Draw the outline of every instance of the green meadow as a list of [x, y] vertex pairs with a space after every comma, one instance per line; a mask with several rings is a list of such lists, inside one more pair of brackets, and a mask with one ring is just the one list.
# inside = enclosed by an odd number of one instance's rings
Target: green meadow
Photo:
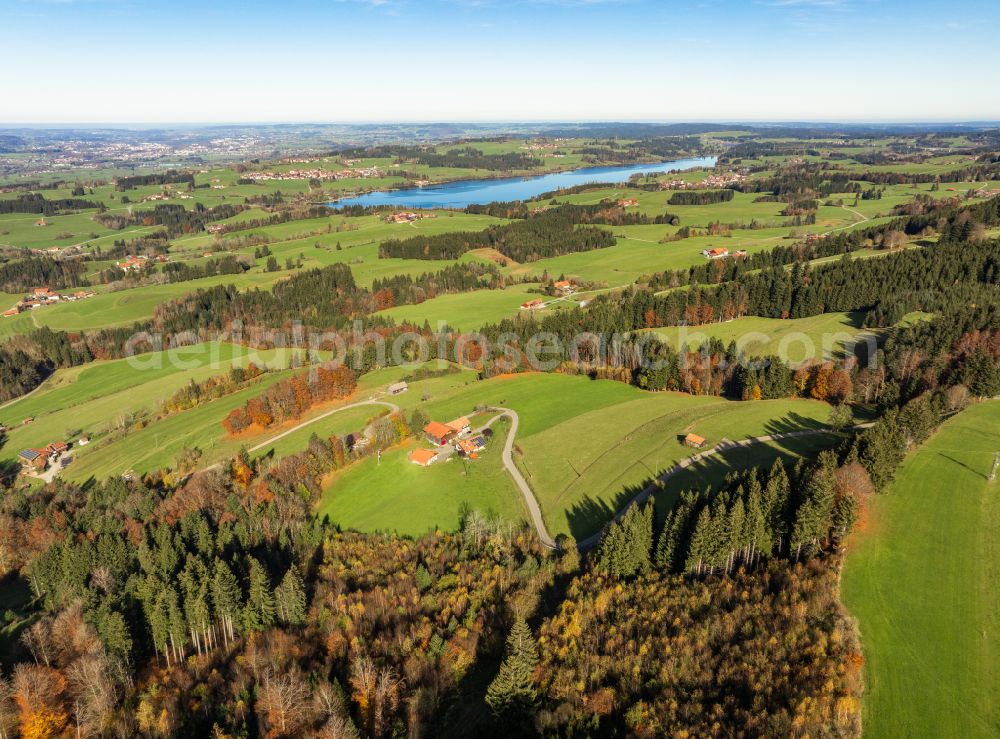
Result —
[[[705, 396], [695, 397], [676, 392], [642, 396], [579, 414], [541, 432], [523, 435], [518, 441], [518, 463], [538, 497], [550, 534], [569, 533], [579, 539], [596, 532], [644, 483], [696, 452], [680, 443], [683, 435], [693, 432], [706, 438], [710, 447], [722, 441], [818, 427], [826, 423], [830, 410], [826, 404], [807, 400], [778, 400], [741, 403]], [[687, 486], [700, 487], [699, 481], [719, 482], [724, 465], [706, 465], [705, 471]], [[672, 480], [661, 495], [660, 508], [666, 507], [680, 489]], [[766, 455], [748, 454], [751, 464], [764, 464], [774, 457], [772, 451]], [[779, 450], [788, 445], [783, 441], [771, 445]], [[571, 388], [570, 392], [588, 393], [584, 388]], [[794, 450], [784, 456], [795, 456]]]
[[890, 490], [871, 499], [863, 528], [852, 536], [842, 578], [841, 597], [858, 622], [864, 651], [866, 683], [863, 712], [865, 736], [996, 737], [1000, 731], [1000, 603], [998, 596], [1000, 531], [1000, 480], [988, 481], [995, 453], [1000, 447], [1000, 401], [990, 401], [969, 408], [953, 418], [903, 463]]
[[222, 284], [232, 284], [243, 289], [268, 286], [287, 276], [286, 272], [267, 273], [262, 271], [251, 271], [241, 275], [220, 275], [183, 282], [144, 286], [113, 292], [103, 292], [86, 299], [37, 308], [13, 318], [5, 318], [0, 327], [12, 326], [17, 332], [29, 331], [39, 327], [46, 326], [54, 330], [79, 331], [126, 325], [151, 318], [157, 306], [180, 297], [196, 290]]
[[[98, 297], [44, 308], [0, 321], [0, 339], [46, 325], [55, 330], [77, 331], [124, 325], [151, 317], [156, 306], [200, 288], [232, 283], [241, 289], [266, 288], [291, 274], [283, 268], [288, 258], [307, 268], [347, 262], [359, 284], [370, 285], [374, 280], [398, 274], [416, 275], [440, 269], [449, 263], [377, 258], [378, 245], [387, 239], [460, 230], [480, 230], [502, 219], [437, 210], [434, 217], [408, 224], [388, 224], [377, 216], [346, 217], [338, 215], [251, 228], [221, 237], [203, 233], [175, 238], [170, 251], [174, 259], [198, 264], [206, 250], [252, 255], [255, 247], [235, 248], [233, 239], [250, 233], [268, 238], [269, 248], [283, 269], [275, 273], [264, 272], [265, 258], [257, 259], [258, 268], [240, 276], [226, 275], [170, 284], [141, 286], [110, 293], [98, 284]], [[756, 202], [756, 193], [737, 193], [732, 202], [702, 206], [668, 206], [671, 192], [646, 192], [624, 187], [612, 187], [556, 198], [561, 202], [592, 203], [608, 198], [636, 197], [639, 211], [654, 216], [668, 211], [681, 217], [681, 225], [702, 228], [715, 221], [735, 226], [727, 235], [694, 237], [661, 243], [679, 227], [660, 225], [610, 227], [618, 238], [612, 247], [502, 268], [517, 277], [537, 277], [546, 271], [553, 276], [564, 275], [616, 287], [633, 283], [652, 273], [701, 263], [703, 249], [720, 246], [752, 252], [766, 250], [808, 232], [823, 233], [884, 221], [894, 205], [905, 203], [918, 193], [948, 198], [968, 191], [971, 183], [946, 183], [931, 193], [928, 186], [888, 185], [882, 199], [854, 202], [852, 193], [830, 198], [845, 205], [820, 205], [815, 226], [783, 227], [782, 203]], [[45, 227], [36, 226], [37, 217], [29, 214], [0, 215], [0, 244], [39, 248], [80, 244], [89, 250], [99, 246], [110, 247], [113, 240], [133, 238], [158, 227], [131, 227], [116, 233], [93, 221], [94, 211], [47, 217]], [[402, 320], [448, 320], [461, 328], [473, 328], [517, 312], [517, 288], [494, 295], [442, 296], [440, 304], [394, 308], [389, 314]], [[171, 201], [190, 207], [242, 201], [246, 197], [292, 186], [301, 180], [237, 185], [232, 170], [211, 170], [196, 177], [211, 187], [193, 190], [169, 189]], [[128, 197], [132, 206], [143, 207], [141, 199], [165, 190], [151, 185], [119, 194], [106, 184], [85, 197], [106, 202], [111, 212], [123, 211], [122, 197]], [[237, 225], [268, 215], [263, 209], [252, 208], [227, 220]], [[434, 173], [438, 179], [485, 176], [489, 173], [459, 171]], [[545, 169], [573, 167], [569, 157], [557, 164], [546, 155]], [[89, 262], [91, 278], [112, 261]], [[702, 169], [682, 174], [682, 178], [696, 180], [708, 174]], [[69, 187], [51, 192], [51, 197], [70, 197]], [[517, 149], [513, 142], [499, 142], [502, 151]], [[2, 302], [12, 304], [18, 296], [11, 296]], [[480, 259], [469, 253], [462, 260]], [[321, 166], [337, 164], [326, 159]], [[386, 166], [388, 162], [367, 162]]]
[[381, 459], [367, 458], [334, 475], [327, 486], [317, 512], [344, 528], [366, 531], [391, 531], [406, 535], [417, 536], [435, 529], [454, 530], [458, 528], [463, 510], [476, 510], [487, 516], [517, 522], [525, 518], [520, 495], [501, 463], [502, 438], [506, 435], [507, 428], [502, 421], [493, 425], [497, 434], [477, 460], [462, 460], [457, 455], [426, 467], [419, 467], [408, 460], [408, 453], [423, 443], [412, 441], [382, 454]]
[[[787, 399], [743, 404], [709, 396], [697, 397], [679, 393], [648, 393], [621, 383], [552, 374], [526, 374], [455, 386], [421, 404], [428, 416], [439, 421], [470, 414], [482, 405], [501, 405], [517, 411], [521, 422], [515, 445], [515, 459], [538, 498], [550, 534], [571, 533], [579, 539], [597, 531], [640, 485], [695, 451], [680, 444], [679, 438], [691, 431], [704, 435], [713, 446], [724, 438], [735, 440], [753, 436], [822, 427], [829, 414], [829, 405], [816, 401]], [[376, 472], [352, 472], [353, 468], [335, 477], [320, 508], [345, 527], [394, 528], [401, 515], [387, 507], [389, 499], [374, 493], [378, 486], [364, 487]], [[725, 471], [748, 464], [769, 464], [777, 456], [792, 458], [816, 445], [801, 439], [795, 443], [775, 442], [758, 454], [734, 454], [717, 464], [692, 469], [683, 484], [694, 487], [720, 480]], [[407, 532], [421, 532], [444, 524], [441, 507], [431, 506], [402, 517], [414, 519]], [[455, 463], [420, 468], [414, 465], [406, 480]], [[664, 506], [677, 491], [671, 485], [661, 498]], [[391, 485], [394, 499], [404, 494], [405, 488]], [[478, 498], [468, 502], [483, 510]], [[345, 490], [342, 486], [345, 479], [352, 482]], [[403, 396], [415, 397], [415, 388]], [[327, 503], [335, 495], [338, 504]], [[363, 499], [348, 503], [356, 495]], [[370, 460], [360, 463], [368, 469]]]
[[271, 372], [242, 390], [153, 422], [146, 426], [123, 434], [112, 433], [86, 446], [74, 450], [74, 460], [62, 474], [69, 479], [82, 482], [92, 478], [98, 480], [130, 470], [139, 473], [173, 466], [184, 447], [201, 449], [203, 464], [210, 464], [234, 455], [245, 444], [244, 440], [228, 436], [221, 425], [227, 414], [276, 382], [290, 375], [290, 371]]
[[727, 345], [734, 340], [738, 349], [749, 356], [777, 355], [792, 365], [815, 359], [833, 359], [843, 355], [845, 344], [854, 341], [862, 342], [869, 338], [875, 339], [876, 333], [861, 327], [862, 314], [838, 312], [797, 319], [777, 319], [748, 317], [704, 325], [660, 328], [651, 330], [654, 334], [678, 351], [685, 346], [694, 348], [711, 339], [717, 339]]
[[[143, 411], [153, 412], [167, 399], [186, 384], [227, 372], [231, 366], [244, 366], [251, 362], [272, 367], [287, 367], [291, 356], [272, 351], [257, 351], [216, 341], [163, 352], [138, 355], [130, 359], [98, 362], [79, 367], [56, 371], [35, 393], [4, 405], [0, 410], [0, 419], [10, 427], [0, 458], [13, 458], [24, 448], [40, 447], [52, 441], [66, 440], [66, 431], [77, 431], [94, 439], [94, 443], [78, 450], [77, 457], [83, 459], [102, 455], [102, 436], [122, 419]], [[112, 453], [107, 455], [109, 472], [120, 471], [113, 466], [117, 461]], [[21, 421], [34, 416], [34, 422], [24, 425]], [[185, 417], [193, 411], [183, 411], [177, 417]]]
[[[236, 454], [243, 445], [259, 456], [271, 453], [278, 457], [304, 450], [312, 434], [339, 435], [360, 430], [366, 421], [384, 411], [384, 406], [370, 405], [329, 414], [332, 409], [373, 398], [382, 399], [385, 387], [407, 375], [413, 368], [391, 368], [362, 375], [355, 394], [342, 402], [318, 406], [296, 421], [262, 431], [230, 437], [221, 424], [227, 414], [281, 379], [291, 375], [290, 369], [270, 373], [243, 390], [167, 416], [126, 434], [100, 433], [104, 425], [143, 408], [153, 410], [161, 400], [191, 380], [227, 371], [224, 361], [218, 368], [168, 372], [158, 378], [151, 377], [142, 384], [101, 394], [93, 399], [37, 419], [33, 424], [14, 429], [0, 456], [14, 458], [21, 449], [61, 438], [66, 428], [98, 432], [91, 444], [74, 450], [74, 461], [63, 474], [73, 480], [100, 479], [129, 470], [141, 473], [172, 466], [184, 447], [201, 449], [201, 466], [220, 462]], [[428, 399], [463, 388], [475, 379], [475, 373], [465, 370], [412, 383], [410, 391], [388, 400], [407, 410]], [[273, 367], [286, 366], [290, 358], [270, 352], [243, 354], [246, 350], [238, 346], [231, 363], [253, 361]], [[17, 409], [16, 420], [23, 418], [21, 409]], [[4, 410], [14, 412], [16, 405]], [[63, 388], [53, 388], [54, 394]]]
[[379, 315], [390, 317], [397, 323], [407, 322], [420, 326], [427, 320], [433, 330], [443, 324], [466, 331], [474, 331], [489, 323], [494, 323], [519, 312], [522, 303], [542, 296], [528, 292], [532, 285], [516, 285], [503, 290], [480, 290], [462, 293], [445, 294], [416, 305], [406, 305], [380, 311]]

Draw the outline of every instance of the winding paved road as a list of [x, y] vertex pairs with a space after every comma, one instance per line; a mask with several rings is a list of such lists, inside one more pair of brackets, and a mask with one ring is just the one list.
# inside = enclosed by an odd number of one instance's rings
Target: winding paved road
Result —
[[[752, 445], [831, 432], [830, 428], [802, 430], [747, 438], [739, 441], [723, 440], [716, 446], [686, 458], [661, 474], [623, 505], [612, 520], [618, 520], [632, 504], [644, 502], [652, 493], [660, 489], [666, 481], [690, 466], [708, 457], [728, 450]], [[551, 549], [557, 548], [556, 542], [547, 531], [538, 502], [531, 488], [513, 461], [512, 452], [519, 421], [518, 412], [502, 407], [492, 407], [488, 410], [501, 413], [482, 428], [488, 427], [500, 417], [505, 416], [511, 419], [511, 426], [504, 444], [502, 455], [503, 464], [524, 497], [532, 523], [542, 544]], [[577, 542], [577, 548], [582, 551], [589, 550], [597, 544], [608, 522], [601, 530], [590, 536]], [[874, 424], [866, 423], [850, 427], [856, 429], [866, 428]]]
[[506, 416], [512, 421], [502, 452], [502, 462], [505, 468], [511, 476], [522, 494], [538, 536], [543, 545], [551, 549], [557, 548], [556, 542], [547, 531], [537, 499], [527, 482], [513, 461], [512, 454], [513, 446], [519, 424], [519, 417], [516, 411], [501, 407], [495, 407], [488, 409], [501, 413], [482, 428], [487, 427], [499, 418]]

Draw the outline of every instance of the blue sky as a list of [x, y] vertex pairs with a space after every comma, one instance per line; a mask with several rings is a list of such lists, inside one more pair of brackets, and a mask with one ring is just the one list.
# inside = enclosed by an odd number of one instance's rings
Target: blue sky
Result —
[[693, 0], [280, 0], [0, 0], [0, 32], [5, 58], [18, 72], [0, 77], [0, 122], [145, 122], [531, 120], [961, 120], [1000, 118], [1000, 60], [994, 38], [1000, 26], [1000, 4], [993, 0]]

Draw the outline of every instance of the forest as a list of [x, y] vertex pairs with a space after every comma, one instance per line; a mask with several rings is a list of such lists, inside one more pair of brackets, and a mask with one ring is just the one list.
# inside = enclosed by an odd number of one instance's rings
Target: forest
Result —
[[230, 412], [222, 424], [228, 433], [235, 435], [253, 426], [262, 429], [287, 420], [297, 418], [313, 407], [324, 402], [349, 396], [357, 385], [356, 374], [346, 367], [327, 368], [321, 365], [275, 384], [259, 396], [249, 399], [245, 405]]
[[722, 190], [683, 190], [674, 192], [668, 200], [668, 205], [706, 205], [727, 202], [731, 201], [734, 196], [734, 191], [730, 189]]
[[50, 216], [65, 210], [88, 209], [104, 209], [103, 203], [90, 201], [79, 198], [48, 199], [37, 193], [25, 193], [14, 198], [0, 199], [0, 214], [9, 213], [29, 213]]
[[[341, 440], [312, 438], [306, 451], [273, 464], [239, 455], [226, 468], [185, 479], [166, 472], [140, 480], [115, 479], [83, 489], [59, 481], [38, 495], [8, 494], [0, 504], [5, 532], [0, 557], [7, 579], [20, 569], [43, 610], [14, 648], [23, 657], [0, 691], [0, 728], [30, 737], [79, 729], [82, 733], [297, 736], [467, 735], [467, 731], [514, 736], [570, 730], [609, 733], [672, 730], [746, 732], [765, 726], [778, 733], [836, 726], [840, 735], [857, 735], [860, 656], [850, 630], [835, 604], [833, 562], [826, 556], [797, 565], [779, 560], [731, 575], [686, 579], [651, 568], [644, 574], [620, 576], [583, 561], [569, 540], [559, 554], [542, 549], [532, 533], [469, 512], [458, 534], [434, 533], [416, 540], [339, 532], [309, 517], [307, 501], [318, 492], [318, 478], [353, 457]], [[687, 693], [702, 697], [691, 703], [676, 700]]]
[[232, 217], [247, 208], [246, 206], [224, 204], [209, 208], [197, 202], [192, 210], [178, 204], [156, 204], [152, 210], [135, 210], [127, 215], [119, 214], [100, 214], [94, 218], [105, 227], [120, 230], [130, 226], [163, 226], [170, 237], [194, 232], [203, 231], [207, 223]]
[[56, 291], [67, 288], [84, 287], [90, 284], [87, 278], [87, 266], [82, 258], [55, 260], [47, 256], [29, 257], [0, 264], [0, 290], [10, 293], [26, 293], [39, 286], [46, 286]]
[[173, 184], [183, 184], [194, 187], [194, 177], [192, 173], [173, 170], [168, 170], [161, 173], [154, 173], [139, 175], [133, 175], [117, 178], [114, 183], [116, 191], [122, 192], [143, 186]]
[[516, 262], [531, 262], [539, 259], [612, 246], [615, 242], [613, 235], [605, 230], [592, 227], [577, 227], [581, 210], [573, 206], [560, 206], [529, 215], [526, 219], [499, 226], [491, 226], [481, 232], [456, 232], [426, 236], [415, 236], [403, 240], [391, 239], [384, 241], [379, 248], [379, 256], [383, 258], [432, 259], [456, 259], [469, 250], [480, 248], [492, 248]]
[[474, 147], [470, 146], [448, 150], [444, 155], [432, 152], [421, 152], [414, 158], [417, 163], [433, 167], [447, 167], [504, 171], [535, 168], [540, 166], [544, 163], [539, 159], [523, 152], [514, 152], [498, 154], [485, 154]]

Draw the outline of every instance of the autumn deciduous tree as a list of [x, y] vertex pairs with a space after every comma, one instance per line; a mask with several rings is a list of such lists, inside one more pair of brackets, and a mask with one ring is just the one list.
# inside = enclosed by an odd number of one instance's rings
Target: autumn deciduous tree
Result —
[[264, 724], [268, 727], [267, 736], [295, 736], [299, 734], [309, 719], [313, 709], [309, 689], [299, 672], [295, 670], [276, 676], [270, 670], [264, 675], [263, 686], [256, 710], [264, 717]]
[[882, 249], [894, 250], [899, 249], [906, 245], [908, 240], [905, 232], [897, 230], [890, 230], [883, 235], [881, 242]]
[[810, 374], [810, 395], [817, 400], [827, 400], [830, 393], [830, 380], [832, 373], [832, 367], [827, 364], [815, 366]]
[[858, 511], [863, 508], [867, 500], [875, 491], [869, 474], [861, 464], [855, 461], [843, 465], [834, 471], [835, 510], [834, 525], [838, 537], [843, 538], [848, 532], [856, 519]]
[[14, 697], [20, 711], [19, 722], [21, 739], [48, 739], [59, 735], [67, 724], [68, 717], [64, 703], [66, 683], [62, 675], [54, 668], [26, 663], [20, 663], [15, 668], [13, 677]]

